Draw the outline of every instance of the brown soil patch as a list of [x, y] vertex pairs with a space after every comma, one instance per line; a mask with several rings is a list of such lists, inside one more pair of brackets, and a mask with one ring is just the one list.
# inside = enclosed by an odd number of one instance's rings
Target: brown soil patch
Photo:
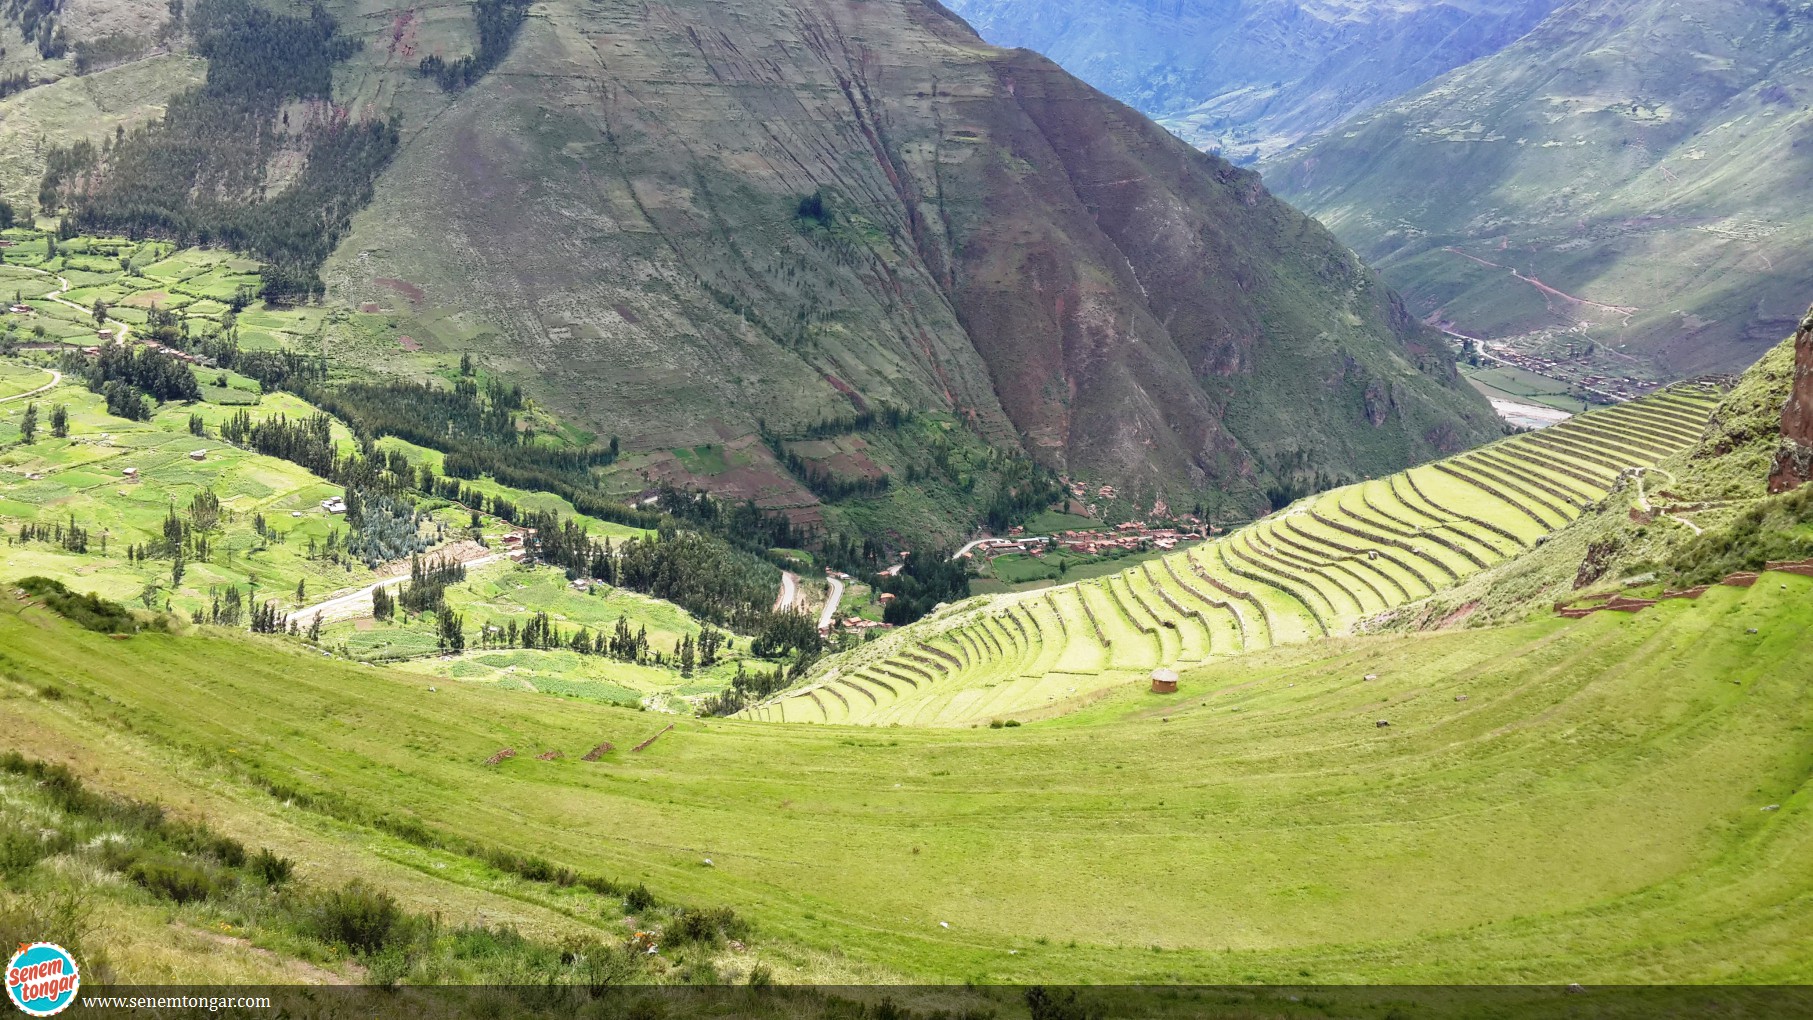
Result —
[[133, 307], [148, 308], [165, 304], [170, 300], [168, 293], [162, 291], [137, 292], [123, 299], [120, 304]]
[[422, 350], [422, 344], [409, 336], [403, 335], [398, 338], [398, 344], [407, 351], [414, 353]]
[[537, 755], [537, 759], [543, 761], [553, 761], [560, 760], [564, 757], [563, 753], [557, 750], [550, 750]]
[[591, 762], [595, 762], [601, 759], [603, 755], [615, 750], [614, 745], [610, 742], [606, 741], [598, 745], [582, 757], [582, 761]]
[[636, 313], [623, 304], [617, 303], [612, 306], [617, 313], [625, 322], [633, 325], [641, 322]]
[[1446, 629], [1457, 626], [1476, 613], [1481, 607], [1481, 603], [1476, 600], [1456, 609], [1445, 616], [1437, 622], [1436, 629]]
[[419, 306], [425, 298], [425, 292], [421, 287], [405, 280], [393, 278], [376, 278], [372, 281], [378, 285], [394, 291], [406, 297], [412, 305]]
[[364, 302], [359, 306], [359, 310], [363, 313], [368, 314], [378, 314], [381, 310], [379, 305], [374, 302]]
[[493, 766], [499, 764], [505, 760], [512, 758], [516, 756], [516, 751], [512, 748], [502, 748], [484, 761], [484, 765]]
[[676, 724], [670, 723], [666, 727], [632, 749], [635, 752], [640, 752], [650, 746], [664, 734], [674, 729]]

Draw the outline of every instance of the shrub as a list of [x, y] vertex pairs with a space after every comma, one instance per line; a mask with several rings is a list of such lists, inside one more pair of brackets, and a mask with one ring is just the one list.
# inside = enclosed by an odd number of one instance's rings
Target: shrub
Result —
[[319, 897], [313, 909], [313, 925], [316, 935], [324, 941], [341, 944], [361, 954], [373, 955], [384, 949], [400, 932], [404, 913], [395, 899], [386, 893], [354, 880], [339, 890], [327, 892]]
[[171, 857], [157, 857], [140, 853], [134, 855], [123, 871], [129, 879], [155, 894], [179, 903], [188, 903], [208, 899], [223, 891], [225, 884], [221, 878], [200, 864]]
[[78, 594], [54, 579], [34, 576], [20, 580], [19, 587], [31, 595], [43, 599], [46, 606], [54, 612], [89, 630], [104, 633], [136, 633], [139, 628], [138, 622], [124, 606], [89, 594]]
[[645, 885], [639, 883], [624, 895], [624, 908], [627, 913], [641, 913], [655, 907], [655, 899]]
[[259, 852], [250, 859], [251, 870], [268, 886], [278, 886], [284, 884], [290, 877], [293, 871], [293, 863], [290, 859], [276, 855], [267, 848], [261, 848]]
[[685, 909], [668, 928], [665, 933], [668, 940], [683, 943], [707, 943], [716, 941], [720, 936], [730, 938], [737, 937], [746, 931], [746, 923], [729, 907], [708, 909]]

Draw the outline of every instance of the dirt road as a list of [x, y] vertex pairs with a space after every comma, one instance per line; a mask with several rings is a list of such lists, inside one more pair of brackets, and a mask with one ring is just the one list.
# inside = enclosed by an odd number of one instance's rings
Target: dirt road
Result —
[[843, 581], [835, 577], [828, 577], [829, 592], [826, 603], [820, 614], [818, 626], [821, 631], [829, 630], [834, 620], [845, 590], [845, 585]]
[[[300, 627], [306, 627], [318, 613], [324, 623], [329, 623], [361, 618], [371, 615], [373, 593], [379, 589], [391, 587], [407, 582], [409, 578], [406, 570], [402, 574], [381, 580], [356, 590], [338, 595], [323, 601], [288, 613], [284, 618], [285, 627], [293, 621]], [[499, 561], [505, 558], [503, 554], [492, 553], [474, 558], [461, 560], [468, 569]]]
[[796, 607], [800, 601], [799, 576], [791, 571], [783, 571], [782, 586], [774, 606], [774, 612], [781, 612]]
[[4, 403], [27, 399], [41, 394], [53, 389], [61, 383], [63, 378], [60, 372], [51, 369], [53, 380], [48, 384], [31, 391], [0, 399], [0, 403]]

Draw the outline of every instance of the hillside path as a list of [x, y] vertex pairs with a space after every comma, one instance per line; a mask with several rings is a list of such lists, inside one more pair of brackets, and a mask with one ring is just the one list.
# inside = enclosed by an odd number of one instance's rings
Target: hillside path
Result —
[[61, 384], [63, 378], [60, 372], [55, 370], [50, 370], [53, 377], [52, 382], [33, 390], [4, 398], [0, 398], [0, 403], [4, 403], [27, 399], [39, 395], [52, 389]]
[[[14, 266], [17, 268], [47, 276], [54, 276], [58, 283], [58, 289], [43, 296], [43, 298], [89, 315], [93, 310], [70, 301], [61, 296], [73, 288], [65, 276], [50, 273], [49, 271], [27, 266]], [[116, 328], [115, 342], [122, 345], [127, 342], [131, 326], [128, 322], [108, 316], [104, 321], [113, 324]]]
[[[407, 582], [410, 578], [405, 574], [381, 580], [366, 586], [293, 611], [285, 615], [283, 622], [286, 627], [291, 622], [306, 626], [318, 613], [325, 624], [369, 616], [371, 611], [371, 596], [375, 591]], [[503, 554], [494, 553], [460, 561], [468, 568], [482, 566], [504, 559]]]
[[828, 630], [835, 619], [840, 603], [845, 591], [845, 582], [833, 576], [827, 576], [829, 591], [826, 603], [820, 614], [818, 626], [821, 631]]

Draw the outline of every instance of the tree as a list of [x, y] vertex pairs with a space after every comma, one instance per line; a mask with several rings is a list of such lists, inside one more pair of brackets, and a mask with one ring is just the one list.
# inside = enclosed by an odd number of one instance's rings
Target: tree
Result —
[[16, 212], [13, 206], [7, 201], [0, 199], [0, 229], [9, 229], [15, 225], [16, 219]]
[[322, 614], [318, 612], [313, 615], [307, 631], [307, 640], [311, 643], [318, 643], [320, 638], [322, 623]]
[[206, 435], [206, 428], [205, 421], [202, 415], [198, 413], [192, 413], [189, 418], [188, 427], [190, 434], [198, 437], [202, 437]]
[[176, 553], [171, 567], [172, 589], [180, 587], [185, 571], [185, 561], [180, 547]]
[[296, 600], [298, 604], [304, 603], [306, 596], [306, 584], [305, 579], [299, 579], [296, 588]]
[[467, 377], [474, 375], [474, 365], [470, 353], [462, 353], [460, 363], [460, 374]]
[[92, 308], [93, 317], [98, 325], [104, 325], [107, 319], [109, 307], [104, 299], [96, 298], [93, 303]]
[[440, 647], [444, 650], [455, 653], [463, 651], [465, 644], [463, 629], [463, 617], [453, 612], [450, 607], [442, 606], [437, 618], [437, 634]]
[[69, 433], [68, 420], [68, 410], [66, 406], [59, 404], [53, 408], [50, 419], [53, 437], [61, 439], [67, 438]]
[[35, 401], [27, 404], [20, 426], [23, 443], [28, 444], [34, 442], [38, 426], [38, 406]]

